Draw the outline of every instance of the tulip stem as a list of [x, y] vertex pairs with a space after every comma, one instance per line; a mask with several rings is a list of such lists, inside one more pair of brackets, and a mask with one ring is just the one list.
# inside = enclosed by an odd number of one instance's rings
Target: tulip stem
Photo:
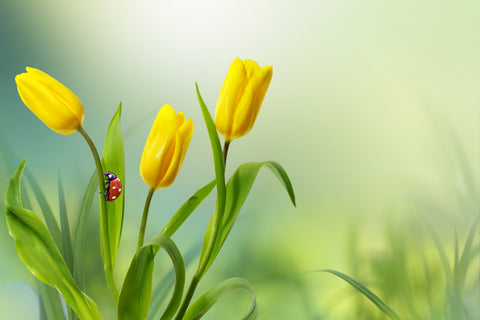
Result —
[[231, 141], [225, 140], [224, 144], [223, 153], [224, 162], [224, 166], [226, 166], [227, 154], [228, 154], [229, 146]]
[[[212, 225], [211, 234], [212, 234], [207, 245], [205, 256], [206, 258], [203, 263], [199, 264], [190, 284], [186, 294], [183, 302], [181, 305], [175, 320], [181, 320], [183, 317], [188, 307], [196, 289], [201, 279], [209, 266], [213, 261], [210, 262], [210, 257], [212, 253], [215, 242], [218, 234], [221, 217], [218, 216], [217, 207], [214, 214], [214, 220]], [[230, 141], [225, 141], [223, 149], [223, 154], [224, 166], [226, 166], [226, 163]]]
[[143, 246], [147, 220], [148, 216], [149, 207], [150, 207], [151, 200], [155, 191], [155, 189], [154, 188], [150, 188], [146, 199], [140, 227], [137, 245], [137, 252]]
[[102, 254], [104, 262], [104, 267], [106, 279], [109, 286], [116, 305], [118, 305], [119, 293], [114, 280], [113, 273], [113, 265], [111, 255], [109, 238], [107, 214], [106, 198], [104, 194], [105, 190], [103, 171], [101, 161], [97, 150], [93, 142], [81, 125], [77, 130], [85, 139], [91, 150], [95, 162], [99, 189], [100, 229], [101, 227], [101, 242]]

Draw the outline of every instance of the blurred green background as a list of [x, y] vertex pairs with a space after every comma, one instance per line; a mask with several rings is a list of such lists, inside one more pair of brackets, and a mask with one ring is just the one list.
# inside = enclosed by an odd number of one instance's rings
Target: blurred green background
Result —
[[[407, 319], [425, 319], [447, 312], [445, 275], [429, 226], [437, 234], [453, 269], [456, 242], [461, 252], [470, 228], [479, 214], [479, 1], [470, 0], [383, 1], [379, 0], [313, 1], [304, 0], [184, 1], [53, 1], [1, 0], [0, 5], [0, 190], [3, 197], [8, 179], [23, 157], [47, 194], [52, 207], [57, 207], [57, 174], [63, 178], [72, 219], [77, 215], [82, 193], [94, 167], [88, 147], [79, 134], [61, 136], [48, 129], [20, 102], [13, 77], [30, 66], [42, 69], [69, 87], [83, 102], [86, 112], [84, 127], [101, 150], [110, 119], [121, 101], [127, 166], [125, 183], [126, 205], [124, 229], [115, 273], [120, 284], [133, 254], [147, 188], [137, 172], [145, 140], [157, 110], [166, 102], [192, 119], [196, 130], [179, 176], [170, 188], [156, 193], [152, 204], [146, 238], [158, 232], [178, 206], [214, 176], [210, 147], [193, 86], [196, 80], [212, 113], [228, 67], [235, 56], [273, 65], [274, 75], [256, 124], [249, 135], [231, 144], [227, 174], [246, 161], [277, 160], [290, 174], [297, 196], [297, 209], [291, 206], [286, 193], [269, 172], [261, 173], [221, 254], [199, 287], [199, 294], [220, 280], [235, 276], [248, 278], [257, 295], [262, 319], [384, 319], [369, 301], [332, 275], [312, 271], [327, 268], [339, 270], [363, 282]], [[38, 319], [38, 307], [34, 280], [17, 257], [3, 217], [0, 221], [0, 319]], [[215, 203], [211, 195], [174, 237], [183, 253], [199, 246]], [[104, 286], [95, 230], [97, 217], [91, 212], [91, 282], [89, 292], [107, 316], [111, 301]], [[479, 280], [478, 235], [477, 228], [469, 272], [461, 298], [472, 319], [478, 319]], [[217, 304], [207, 315], [206, 319], [238, 319], [248, 305], [248, 296], [238, 292]], [[159, 274], [169, 269], [169, 260], [163, 256]]]

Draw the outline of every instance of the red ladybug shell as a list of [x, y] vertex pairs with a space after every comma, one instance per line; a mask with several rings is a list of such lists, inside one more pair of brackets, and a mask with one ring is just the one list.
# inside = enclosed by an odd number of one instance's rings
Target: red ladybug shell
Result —
[[113, 173], [107, 170], [104, 174], [106, 182], [105, 183], [105, 196], [107, 201], [113, 201], [117, 199], [120, 195], [122, 191], [122, 185], [120, 179]]
[[107, 193], [107, 197], [106, 200], [109, 201], [113, 201], [119, 197], [121, 193], [122, 189], [122, 185], [120, 180], [121, 179], [117, 178], [109, 182]]

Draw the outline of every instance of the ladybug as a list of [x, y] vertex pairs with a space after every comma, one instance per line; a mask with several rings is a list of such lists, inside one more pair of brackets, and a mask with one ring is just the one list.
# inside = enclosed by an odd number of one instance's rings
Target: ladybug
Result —
[[113, 201], [117, 199], [120, 195], [122, 191], [122, 184], [119, 178], [113, 173], [109, 171], [105, 171], [107, 172], [103, 173], [105, 177], [105, 196], [107, 201]]

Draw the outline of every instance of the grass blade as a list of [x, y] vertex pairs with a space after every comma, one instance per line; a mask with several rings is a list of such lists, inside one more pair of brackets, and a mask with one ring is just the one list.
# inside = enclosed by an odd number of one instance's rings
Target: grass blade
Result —
[[235, 291], [242, 290], [248, 291], [251, 295], [251, 303], [249, 308], [245, 315], [242, 318], [242, 320], [250, 320], [255, 319], [258, 313], [258, 309], [255, 296], [252, 288], [247, 280], [240, 278], [231, 278], [218, 284], [199, 297], [190, 307], [185, 314], [183, 320], [196, 320], [201, 319], [206, 312], [224, 295]]
[[216, 183], [216, 180], [214, 180], [209, 183], [200, 189], [183, 204], [171, 218], [164, 228], [162, 229], [161, 233], [167, 236], [171, 237], [185, 221], [190, 215], [212, 191]]
[[119, 178], [123, 185], [123, 190], [118, 199], [114, 201], [107, 201], [107, 218], [109, 245], [112, 264], [112, 269], [115, 265], [115, 261], [122, 231], [124, 211], [125, 187], [125, 156], [120, 126], [121, 108], [121, 102], [112, 119], [108, 129], [105, 141], [102, 158], [102, 167], [106, 170], [113, 172]]
[[458, 268], [455, 268], [454, 272], [456, 288], [461, 292], [463, 289], [470, 262], [470, 259], [472, 251], [472, 247], [475, 236], [479, 223], [478, 217], [473, 224], [470, 230], [468, 235], [458, 264]]
[[89, 213], [97, 187], [96, 172], [93, 172], [89, 182], [83, 196], [80, 212], [76, 225], [76, 228], [74, 238], [75, 239], [74, 244], [74, 278], [77, 283], [82, 290], [86, 289], [85, 288], [85, 253], [86, 229], [88, 213]]
[[50, 233], [55, 241], [61, 252], [63, 252], [63, 243], [60, 228], [53, 212], [43, 191], [31, 172], [29, 170], [25, 170], [25, 175], [29, 182], [35, 196], [39, 205], [47, 226]]
[[394, 320], [400, 320], [401, 318], [396, 314], [394, 310], [390, 308], [387, 304], [371, 291], [361, 283], [338, 271], [329, 269], [318, 270], [321, 271], [330, 273], [342, 279], [360, 292], [371, 301], [383, 312], [389, 317]]
[[224, 215], [226, 197], [225, 174], [225, 165], [222, 151], [219, 139], [215, 125], [206, 105], [203, 100], [199, 91], [198, 85], [196, 83], [196, 90], [197, 96], [201, 109], [202, 113], [207, 129], [211, 145], [214, 160], [216, 184], [217, 188], [217, 194], [216, 207], [212, 219], [211, 225], [208, 227], [204, 237], [204, 243], [201, 251], [198, 270], [203, 274], [210, 263], [213, 247], [218, 235], [218, 230]]
[[65, 195], [62, 181], [60, 175], [58, 177], [58, 189], [59, 205], [59, 209], [61, 225], [62, 240], [63, 248], [63, 255], [66, 263], [69, 268], [70, 272], [73, 272], [73, 251], [71, 235], [69, 223], [68, 218], [68, 212], [67, 212]]

